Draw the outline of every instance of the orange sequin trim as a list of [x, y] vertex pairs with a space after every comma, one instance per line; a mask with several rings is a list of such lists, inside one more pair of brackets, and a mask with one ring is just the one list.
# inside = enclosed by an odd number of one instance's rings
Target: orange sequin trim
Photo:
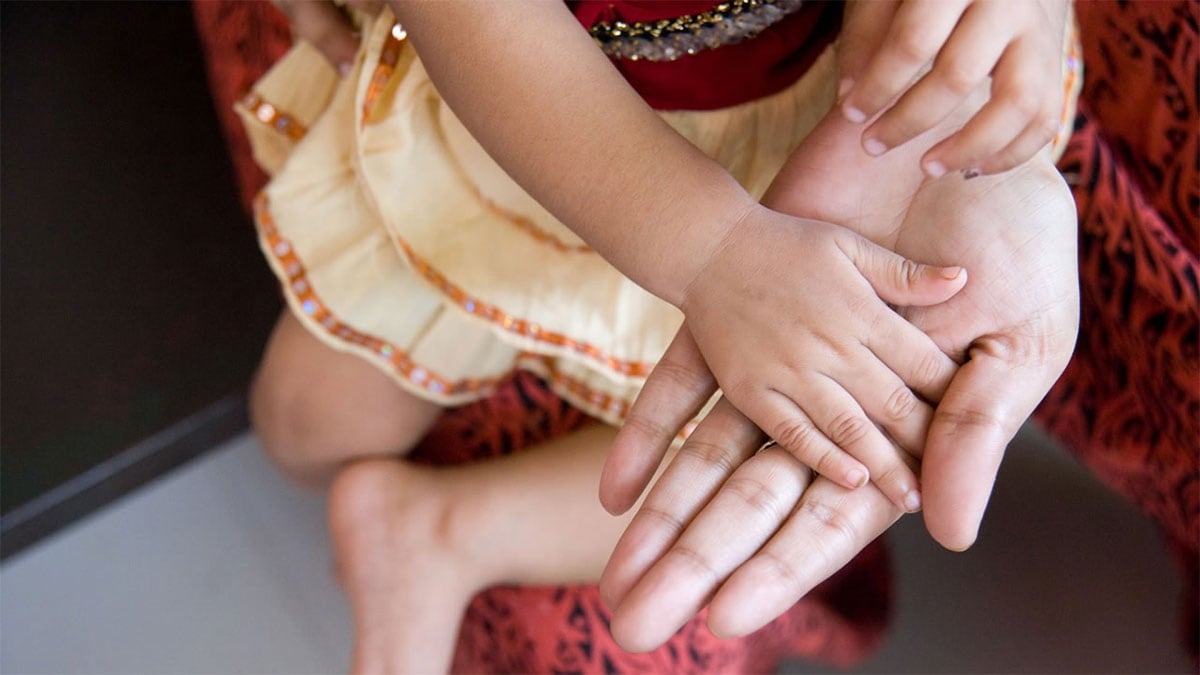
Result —
[[469, 313], [490, 321], [510, 332], [557, 347], [567, 349], [586, 356], [612, 371], [635, 377], [645, 377], [653, 365], [645, 362], [620, 360], [593, 345], [578, 341], [565, 335], [545, 329], [539, 325], [513, 316], [494, 306], [473, 297], [451, 282], [439, 271], [418, 255], [404, 239], [393, 235], [393, 239], [402, 250], [414, 269], [455, 304]]
[[241, 103], [261, 122], [288, 136], [293, 141], [300, 141], [307, 132], [307, 128], [291, 115], [281, 110], [276, 106], [265, 100], [255, 92], [250, 92], [242, 98]]
[[[393, 371], [411, 383], [435, 394], [450, 397], [466, 394], [486, 395], [500, 382], [501, 378], [471, 378], [453, 381], [414, 362], [408, 353], [383, 339], [360, 332], [339, 320], [320, 299], [308, 279], [306, 269], [289, 241], [279, 234], [270, 212], [265, 194], [260, 194], [255, 201], [256, 222], [270, 254], [282, 271], [290, 295], [296, 299], [301, 311], [337, 339], [366, 348], [383, 360]], [[622, 399], [590, 388], [585, 384], [558, 371], [550, 357], [523, 351], [516, 360], [528, 369], [541, 371], [564, 396], [576, 400], [582, 407], [623, 418], [629, 404]], [[492, 319], [509, 330], [528, 335], [541, 330], [537, 325], [509, 316], [487, 305], [475, 304], [456, 288], [447, 283], [439, 286], [461, 306], [473, 305], [477, 314]], [[582, 345], [575, 350], [601, 360], [605, 365], [618, 366], [624, 362], [605, 356], [601, 350], [589, 345]], [[574, 341], [551, 333], [547, 342], [565, 346], [580, 345]], [[632, 364], [640, 367], [617, 371], [644, 375], [649, 369], [643, 364]], [[421, 261], [422, 266], [438, 278], [443, 278]]]
[[364, 97], [362, 116], [362, 124], [367, 124], [377, 99], [386, 88], [394, 72], [408, 34], [399, 22], [394, 22], [381, 49], [379, 60], [373, 72]]

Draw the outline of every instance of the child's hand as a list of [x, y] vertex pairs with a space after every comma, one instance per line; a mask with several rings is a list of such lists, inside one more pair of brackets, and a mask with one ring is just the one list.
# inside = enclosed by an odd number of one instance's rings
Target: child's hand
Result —
[[861, 487], [870, 477], [897, 506], [912, 512], [921, 506], [917, 479], [884, 431], [902, 447], [920, 453], [933, 410], [913, 393], [938, 401], [957, 366], [923, 333], [894, 312], [886, 303], [914, 306], [939, 304], [957, 293], [967, 281], [963, 268], [927, 266], [911, 262], [840, 226], [786, 216], [758, 206], [738, 224], [686, 290], [682, 307], [694, 339], [727, 398], [781, 446], [823, 475], [847, 487]]
[[[354, 27], [345, 13], [330, 0], [271, 0], [273, 4], [286, 15], [291, 25], [294, 39], [302, 39], [314, 45], [344, 77], [351, 71], [359, 44], [359, 39]], [[346, 6], [373, 16], [383, 8], [382, 0], [348, 0]]]
[[856, 124], [876, 118], [862, 134], [863, 147], [870, 155], [880, 155], [935, 126], [991, 76], [991, 100], [962, 128], [926, 152], [921, 162], [925, 172], [935, 178], [949, 171], [963, 170], [967, 176], [1002, 172], [1025, 162], [1053, 139], [1058, 130], [1063, 96], [1061, 68], [1063, 31], [1067, 14], [1066, 0], [867, 0], [847, 4], [839, 53], [840, 69], [839, 104], [845, 117]]

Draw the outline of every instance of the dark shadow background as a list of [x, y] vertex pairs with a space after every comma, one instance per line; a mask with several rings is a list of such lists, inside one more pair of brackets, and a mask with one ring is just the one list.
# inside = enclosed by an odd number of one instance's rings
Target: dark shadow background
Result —
[[[228, 435], [244, 427], [244, 389], [279, 307], [274, 284], [261, 259], [247, 215], [240, 208], [187, 3], [0, 3], [0, 388], [0, 514], [4, 519], [4, 556], [15, 552], [9, 531], [55, 505], [29, 506], [52, 490], [71, 498], [70, 482], [140, 443], [139, 458], [154, 455], [157, 445], [172, 446], [176, 457], [191, 456], [209, 446], [179, 449], [202, 418], [220, 417]], [[191, 431], [162, 434], [184, 423]]]

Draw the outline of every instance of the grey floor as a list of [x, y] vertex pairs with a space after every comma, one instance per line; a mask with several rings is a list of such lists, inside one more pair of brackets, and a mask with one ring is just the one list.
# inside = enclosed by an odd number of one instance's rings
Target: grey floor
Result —
[[[331, 579], [321, 497], [291, 488], [273, 473], [250, 436], [241, 437], [0, 566], [0, 672], [13, 673], [334, 673], [344, 670], [351, 635], [346, 607]], [[1193, 668], [1175, 643], [1179, 582], [1152, 527], [1034, 431], [1026, 431], [1010, 449], [980, 544], [969, 554], [948, 554], [928, 542], [917, 519], [906, 519], [890, 532], [898, 595], [893, 632], [881, 652], [858, 670], [865, 673], [1102, 672], [1187, 673]], [[786, 672], [824, 672], [811, 664], [792, 663]]]

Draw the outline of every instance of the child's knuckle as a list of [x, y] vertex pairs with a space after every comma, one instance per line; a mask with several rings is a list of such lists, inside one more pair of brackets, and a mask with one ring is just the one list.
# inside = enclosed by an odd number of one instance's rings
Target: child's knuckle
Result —
[[812, 456], [818, 440], [819, 431], [807, 420], [799, 419], [797, 420], [786, 420], [776, 429], [776, 433], [771, 435], [774, 440], [799, 458]]
[[837, 446], [844, 448], [855, 445], [865, 439], [869, 432], [869, 424], [865, 419], [851, 412], [841, 412], [830, 421], [827, 431], [829, 437]]
[[889, 420], [900, 421], [907, 419], [916, 409], [918, 401], [908, 386], [901, 384], [887, 398], [884, 405], [884, 413]]

